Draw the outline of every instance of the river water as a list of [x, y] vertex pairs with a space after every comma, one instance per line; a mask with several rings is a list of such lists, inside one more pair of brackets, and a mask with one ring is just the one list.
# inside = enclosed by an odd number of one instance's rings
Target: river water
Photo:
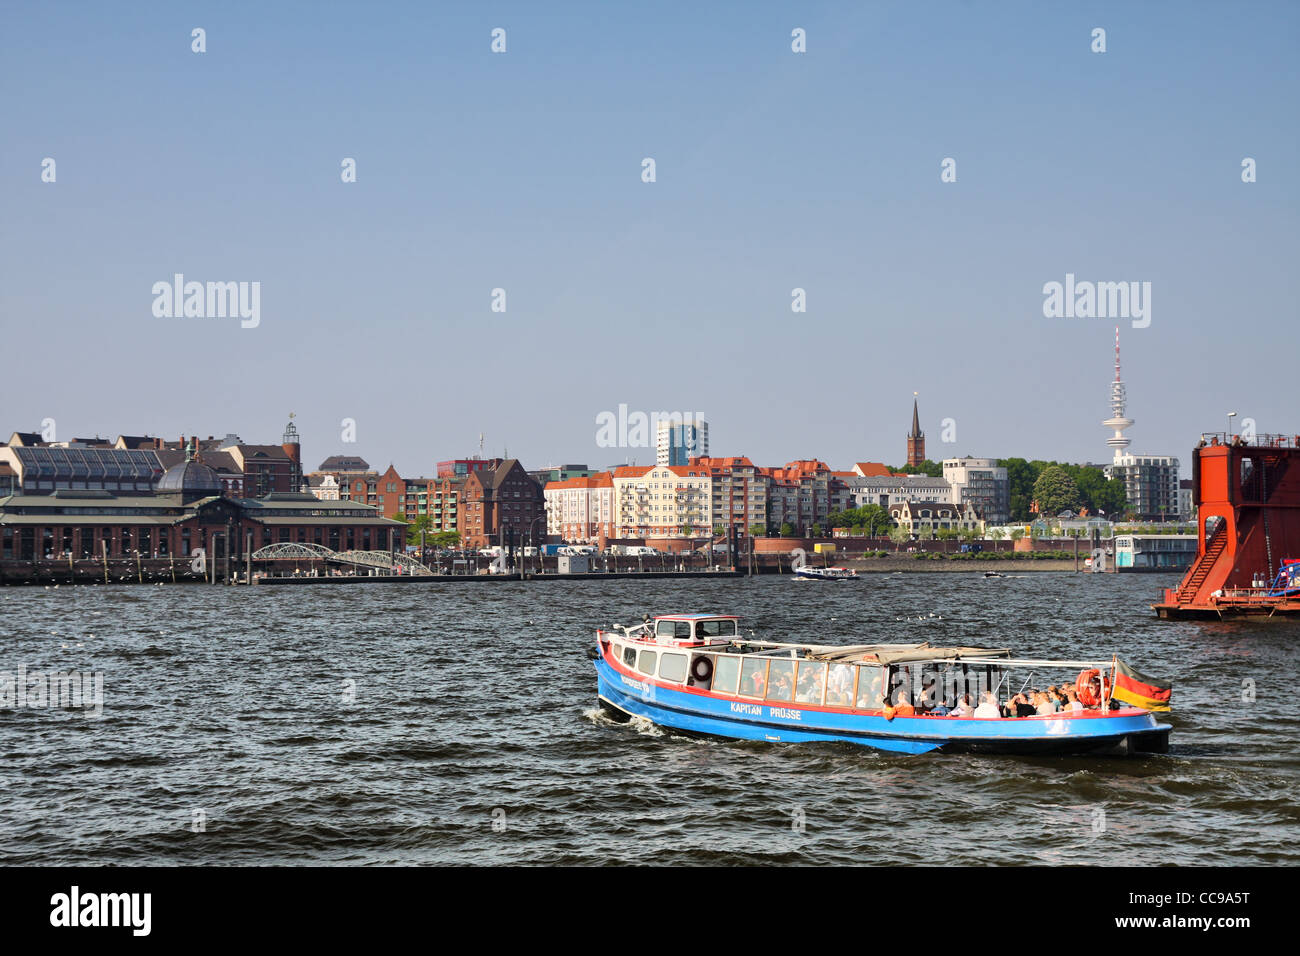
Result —
[[[795, 582], [787, 576], [736, 580], [653, 580], [233, 588], [188, 585], [0, 588], [0, 670], [102, 672], [102, 713], [34, 706], [0, 708], [0, 839], [8, 864], [606, 864], [610, 863], [987, 864], [1049, 863], [1292, 864], [1300, 861], [1297, 646], [1300, 622], [1261, 624], [1159, 622], [1147, 606], [1174, 577], [1032, 573], [995, 580], [971, 573], [871, 575], [856, 583]], [[589, 648], [595, 627], [638, 621], [644, 612], [735, 612], [763, 638], [822, 642], [913, 641], [1009, 646], [1018, 654], [1049, 657], [1121, 656], [1146, 674], [1174, 680], [1172, 753], [1140, 759], [890, 755], [851, 745], [730, 743], [673, 737], [646, 725], [613, 723], [598, 712]]]

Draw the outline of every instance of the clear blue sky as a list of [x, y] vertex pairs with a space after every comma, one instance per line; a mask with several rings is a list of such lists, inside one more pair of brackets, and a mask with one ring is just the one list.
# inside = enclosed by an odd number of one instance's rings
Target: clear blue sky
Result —
[[[308, 465], [342, 452], [420, 475], [439, 459], [507, 449], [527, 463], [651, 461], [652, 449], [597, 449], [595, 416], [614, 409], [702, 411], [715, 451], [770, 464], [816, 455], [841, 468], [861, 459], [900, 462], [916, 390], [932, 458], [964, 454], [1105, 461], [1113, 320], [1044, 318], [1042, 285], [1074, 273], [1080, 280], [1152, 282], [1151, 327], [1122, 331], [1133, 451], [1180, 455], [1234, 409], [1266, 431], [1297, 432], [1297, 112], [1300, 6], [1294, 3], [589, 4], [8, 4], [0, 36], [0, 412], [5, 432], [56, 419], [60, 436], [239, 432], [246, 441], [278, 441], [289, 410], [297, 412]], [[180, 272], [193, 281], [261, 281], [261, 326], [243, 330], [234, 319], [155, 318], [151, 286]], [[507, 29], [507, 53], [490, 53], [492, 28]], [[340, 182], [342, 158], [357, 159], [358, 182]], [[792, 28], [807, 30], [807, 54], [790, 52]], [[207, 53], [191, 53], [191, 28], [206, 29]], [[807, 313], [790, 312], [792, 288], [807, 290]], [[957, 183], [939, 182], [944, 157], [957, 160]], [[1242, 158], [1257, 160], [1258, 182], [1241, 183]], [[340, 442], [341, 419], [356, 419], [357, 443]], [[642, 157], [657, 160], [657, 183], [641, 182]], [[1092, 28], [1106, 29], [1107, 53], [1090, 52]], [[57, 160], [57, 183], [39, 181], [44, 157]], [[957, 442], [939, 442], [944, 417], [956, 419]], [[507, 290], [507, 313], [489, 311], [495, 287]]]

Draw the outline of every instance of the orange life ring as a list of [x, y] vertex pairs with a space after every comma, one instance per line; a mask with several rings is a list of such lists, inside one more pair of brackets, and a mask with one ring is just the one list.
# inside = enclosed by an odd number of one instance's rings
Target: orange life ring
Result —
[[1098, 669], [1086, 669], [1081, 671], [1076, 680], [1076, 693], [1081, 703], [1086, 707], [1092, 707], [1099, 706], [1107, 695], [1108, 683], [1102, 676]]

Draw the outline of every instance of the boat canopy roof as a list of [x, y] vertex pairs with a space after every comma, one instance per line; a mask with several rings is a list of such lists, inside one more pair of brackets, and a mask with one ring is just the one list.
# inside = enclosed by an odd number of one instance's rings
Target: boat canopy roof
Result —
[[1010, 649], [995, 649], [965, 646], [947, 647], [931, 647], [927, 643], [917, 647], [902, 649], [883, 649], [874, 655], [881, 664], [890, 664], [931, 661], [951, 661], [955, 662], [973, 658], [992, 663], [999, 662], [995, 659], [1010, 658]]
[[691, 621], [706, 620], [739, 620], [738, 615], [699, 613], [682, 613], [676, 614], [655, 615], [653, 620], [687, 620]]

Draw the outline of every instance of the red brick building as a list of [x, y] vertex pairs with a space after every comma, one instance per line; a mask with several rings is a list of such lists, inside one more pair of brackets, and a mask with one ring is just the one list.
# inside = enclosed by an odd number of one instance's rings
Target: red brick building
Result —
[[502, 532], [512, 532], [515, 545], [531, 540], [534, 544], [544, 540], [546, 515], [542, 486], [524, 470], [517, 459], [491, 459], [496, 465], [473, 470], [466, 476], [459, 504], [459, 520], [462, 544], [473, 549], [501, 543]]

